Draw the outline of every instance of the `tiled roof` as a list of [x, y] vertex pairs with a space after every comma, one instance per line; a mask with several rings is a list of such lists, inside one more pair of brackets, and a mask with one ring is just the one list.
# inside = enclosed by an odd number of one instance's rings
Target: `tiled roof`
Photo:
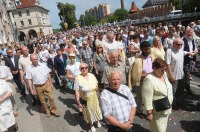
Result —
[[137, 12], [139, 10], [135, 3], [136, 2], [132, 2], [132, 5], [130, 10], [131, 14], [133, 12]]
[[169, 2], [169, 0], [147, 0], [147, 2], [141, 7], [143, 8], [155, 5], [159, 5], [164, 4]]
[[16, 5], [17, 9], [24, 8], [33, 7], [31, 6], [36, 6], [36, 0], [20, 0], [21, 4], [22, 5], [17, 5], [17, 7]]

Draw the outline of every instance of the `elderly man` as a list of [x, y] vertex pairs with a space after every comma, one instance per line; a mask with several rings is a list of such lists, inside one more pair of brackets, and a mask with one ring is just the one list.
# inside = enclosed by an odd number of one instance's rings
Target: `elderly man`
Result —
[[20, 90], [22, 95], [25, 96], [26, 96], [25, 91], [24, 85], [21, 84], [19, 71], [18, 64], [19, 60], [19, 56], [17, 55], [13, 55], [13, 49], [9, 48], [8, 50], [7, 48], [7, 57], [5, 57], [5, 65], [8, 66], [13, 76], [13, 78], [15, 82]]
[[[53, 85], [52, 83], [50, 73], [49, 75], [50, 70], [46, 65], [39, 63], [38, 62], [38, 58], [37, 54], [31, 54], [30, 58], [32, 63], [31, 66], [28, 67], [26, 77], [28, 80], [28, 84], [32, 95], [35, 95], [37, 91], [37, 93], [38, 97], [41, 103], [45, 110], [47, 118], [48, 117], [50, 117], [50, 112], [51, 110], [51, 114], [57, 117], [61, 116], [60, 115], [56, 110], [56, 107], [54, 102], [53, 89]], [[49, 111], [49, 109], [46, 102], [45, 101], [45, 95], [47, 95], [50, 103], [51, 108]], [[33, 90], [32, 85], [33, 84], [34, 84], [36, 91], [36, 92]]]
[[[182, 89], [184, 82], [183, 83], [184, 73], [183, 69], [184, 57], [184, 53], [181, 49], [183, 44], [183, 42], [181, 38], [176, 38], [173, 42], [173, 46], [170, 47], [166, 52], [165, 56], [165, 60], [167, 64], [167, 70], [169, 79], [172, 85], [173, 90], [173, 94], [174, 100], [172, 106], [172, 107], [174, 110], [178, 110], [180, 109], [177, 103], [178, 100], [177, 100], [182, 92], [183, 88]], [[189, 52], [188, 54], [190, 54]]]
[[122, 79], [123, 77], [120, 71], [116, 69], [112, 70], [111, 70], [108, 77], [109, 81], [110, 87], [108, 87], [102, 91], [100, 99], [101, 99], [102, 108], [103, 112], [103, 116], [104, 116], [108, 125], [108, 132], [132, 132], [132, 124], [135, 116], [136, 108], [136, 104], [133, 96], [130, 90], [126, 85], [122, 85]]
[[104, 83], [104, 87], [108, 86], [109, 82], [108, 83], [108, 78], [109, 72], [113, 69], [117, 69], [121, 71], [122, 73], [122, 84], [126, 84], [127, 83], [126, 78], [126, 67], [123, 63], [118, 61], [118, 55], [119, 57], [118, 52], [119, 51], [111, 51], [109, 54], [110, 64], [105, 66], [104, 70], [103, 71], [102, 83]]
[[[185, 87], [187, 91], [188, 94], [193, 94], [193, 92], [190, 88], [190, 80], [192, 80], [192, 78], [190, 74], [190, 70], [197, 70], [194, 68], [196, 68], [195, 64], [196, 60], [196, 55], [198, 52], [197, 46], [193, 37], [194, 31], [194, 30], [190, 28], [188, 29], [187, 29], [185, 33], [185, 37], [183, 39], [183, 47], [182, 47], [184, 51], [185, 56], [184, 57], [184, 68], [186, 87]], [[191, 66], [192, 62], [194, 64], [193, 67]]]
[[132, 90], [132, 86], [135, 86], [136, 88], [136, 93], [137, 99], [136, 97], [137, 107], [137, 114], [140, 118], [144, 119], [146, 115], [143, 114], [142, 97], [142, 91], [143, 81], [146, 76], [151, 72], [153, 71], [152, 68], [152, 62], [154, 59], [150, 54], [150, 49], [151, 47], [149, 42], [147, 41], [142, 41], [140, 45], [141, 55], [139, 55], [137, 59], [136, 59], [134, 63], [131, 67], [129, 71], [129, 75], [128, 77], [129, 81], [129, 86]]
[[88, 45], [88, 44], [87, 40], [83, 40], [82, 43], [83, 47], [84, 48], [80, 49], [80, 59], [81, 63], [86, 62], [84, 63], [88, 64], [89, 68], [89, 72], [92, 72], [93, 66], [93, 58], [94, 54], [92, 50]]
[[[22, 49], [22, 54], [19, 60], [18, 65], [19, 65], [18, 68], [19, 68], [20, 76], [21, 84], [25, 85], [26, 88], [29, 92], [30, 93], [28, 86], [28, 82], [26, 78], [25, 77], [27, 68], [31, 65], [30, 56], [28, 48], [25, 46], [23, 46]], [[30, 94], [33, 101], [32, 100], [32, 104], [34, 107], [37, 103], [37, 99], [36, 96], [35, 96], [31, 94]]]

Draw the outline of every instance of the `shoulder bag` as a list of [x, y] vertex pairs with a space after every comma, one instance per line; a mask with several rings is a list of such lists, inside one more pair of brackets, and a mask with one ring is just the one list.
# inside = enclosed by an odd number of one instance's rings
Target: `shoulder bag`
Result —
[[[154, 107], [157, 112], [158, 112], [169, 109], [170, 108], [171, 108], [170, 102], [169, 101], [168, 97], [169, 96], [162, 95], [165, 97], [157, 100], [155, 100], [153, 101]], [[166, 81], [165, 79], [165, 84], [167, 88], [167, 86]], [[168, 95], [168, 88], [167, 90], [167, 95]]]
[[114, 90], [109, 87], [108, 87], [105, 89], [111, 92], [124, 98], [128, 100], [129, 100], [128, 97]]

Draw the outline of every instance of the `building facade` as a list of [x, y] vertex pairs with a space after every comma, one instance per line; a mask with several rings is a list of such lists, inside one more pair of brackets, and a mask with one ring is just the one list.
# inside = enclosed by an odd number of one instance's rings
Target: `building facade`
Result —
[[17, 41], [16, 31], [17, 31], [14, 25], [13, 14], [12, 15], [12, 10], [15, 9], [15, 5], [13, 1], [9, 0], [1, 0], [0, 3], [0, 47], [2, 47], [13, 46], [16, 41]]
[[107, 4], [99, 4], [99, 5], [85, 11], [85, 15], [91, 15], [96, 17], [97, 21], [101, 20], [101, 19], [110, 14], [110, 6]]
[[129, 18], [133, 20], [135, 19], [148, 18], [160, 16], [164, 16], [168, 15], [171, 11], [175, 10], [175, 7], [172, 5], [173, 4], [163, 0], [163, 3], [159, 2], [161, 3], [152, 3], [154, 2], [148, 3], [148, 1], [152, 1], [153, 0], [149, 0], [143, 5], [143, 9], [135, 11], [136, 10], [133, 5], [130, 10], [130, 11], [133, 10], [134, 10], [134, 12], [130, 12], [129, 17]]
[[35, 0], [15, 0], [17, 10], [13, 10], [13, 15], [15, 23], [16, 28], [17, 26], [18, 31], [19, 41], [26, 41], [32, 38], [33, 37], [41, 37], [47, 35], [54, 33], [53, 32], [49, 17], [48, 12], [49, 14], [49, 10], [46, 9], [39, 5], [39, 2]]

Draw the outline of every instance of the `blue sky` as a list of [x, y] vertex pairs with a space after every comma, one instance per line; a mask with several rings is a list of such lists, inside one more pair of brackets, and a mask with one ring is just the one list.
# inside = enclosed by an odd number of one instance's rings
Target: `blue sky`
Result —
[[[49, 14], [51, 23], [54, 29], [55, 28], [60, 28], [59, 24], [60, 22], [60, 20], [58, 14], [59, 11], [58, 11], [56, 2], [66, 3], [74, 4], [76, 7], [76, 18], [79, 19], [79, 17], [82, 13], [83, 15], [85, 11], [86, 10], [98, 5], [98, 4], [105, 3], [110, 5], [111, 12], [113, 12], [117, 9], [121, 7], [120, 4], [120, 0], [40, 0], [41, 6], [42, 6], [47, 9], [50, 10]], [[133, 1], [135, 1], [138, 8], [142, 8], [140, 7], [148, 0], [124, 0], [124, 4], [126, 9], [129, 10]]]

